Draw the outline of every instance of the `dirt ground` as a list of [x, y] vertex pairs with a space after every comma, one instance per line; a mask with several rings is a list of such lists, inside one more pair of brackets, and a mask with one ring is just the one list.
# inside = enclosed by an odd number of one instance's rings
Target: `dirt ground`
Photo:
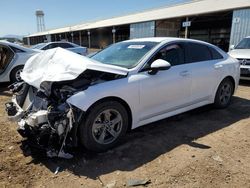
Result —
[[[0, 88], [0, 187], [106, 187], [110, 188], [115, 187], [126, 187], [130, 179], [150, 181], [146, 186], [153, 187], [250, 187], [250, 82], [245, 82], [240, 85], [233, 99], [230, 107], [224, 110], [216, 110], [208, 106], [145, 126], [132, 131], [127, 136], [122, 144], [114, 149], [101, 154], [93, 154], [80, 149], [76, 153], [75, 159], [70, 160], [45, 158], [38, 155], [32, 156], [25, 152], [23, 140], [16, 131], [16, 124], [8, 121], [4, 108], [5, 102], [9, 101], [11, 96], [4, 84]], [[59, 172], [55, 175], [56, 167], [59, 167]]]

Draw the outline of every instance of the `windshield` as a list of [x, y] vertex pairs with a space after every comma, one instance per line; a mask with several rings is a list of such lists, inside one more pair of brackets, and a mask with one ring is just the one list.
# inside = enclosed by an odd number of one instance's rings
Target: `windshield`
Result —
[[130, 68], [131, 68], [137, 65], [142, 57], [147, 53], [155, 46], [159, 43], [155, 42], [121, 42], [112, 45], [109, 47], [92, 56], [91, 58], [105, 64], [116, 65], [121, 67]]
[[235, 48], [236, 49], [250, 49], [250, 38], [245, 38], [242, 40], [241, 41]]
[[41, 49], [47, 45], [46, 43], [41, 43], [36, 45], [35, 45], [30, 48], [34, 49]]

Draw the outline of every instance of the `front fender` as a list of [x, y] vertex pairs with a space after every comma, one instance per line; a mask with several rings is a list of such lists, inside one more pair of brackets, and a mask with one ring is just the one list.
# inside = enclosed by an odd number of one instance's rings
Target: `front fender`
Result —
[[100, 100], [107, 97], [116, 97], [121, 99], [127, 103], [130, 108], [132, 112], [136, 112], [138, 110], [139, 104], [139, 90], [138, 83], [136, 80], [132, 80], [128, 78], [122, 78], [124, 79], [120, 79], [106, 82], [98, 84], [91, 86], [87, 89], [76, 94], [68, 98], [67, 102], [82, 110], [83, 111], [87, 111], [91, 105]]

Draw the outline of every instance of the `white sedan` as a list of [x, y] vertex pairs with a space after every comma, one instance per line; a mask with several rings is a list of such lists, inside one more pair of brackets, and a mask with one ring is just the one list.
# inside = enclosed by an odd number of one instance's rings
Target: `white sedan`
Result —
[[88, 50], [87, 47], [83, 47], [73, 43], [65, 41], [57, 41], [55, 42], [41, 43], [33, 46], [32, 49], [46, 50], [56, 48], [58, 47], [69, 50], [70, 51], [74, 52], [78, 54], [86, 56], [88, 54]]
[[174, 38], [144, 38], [117, 43], [97, 53], [90, 59], [59, 48], [46, 51], [30, 59], [25, 66], [22, 76], [25, 83], [13, 86], [13, 90], [16, 94], [12, 102], [6, 105], [6, 109], [11, 119], [18, 121], [19, 133], [23, 136], [33, 140], [51, 156], [64, 156], [64, 150], [67, 146], [77, 145], [78, 139], [87, 149], [99, 152], [104, 151], [116, 145], [128, 130], [208, 104], [213, 104], [217, 108], [225, 108], [230, 104], [231, 98], [238, 85], [240, 70], [238, 61], [225, 53], [217, 47], [202, 41]]
[[39, 50], [34, 50], [27, 48], [21, 46], [16, 44], [5, 41], [0, 41], [0, 83], [3, 82], [9, 82], [9, 81], [13, 82], [20, 81], [21, 79], [20, 74], [23, 68], [26, 61], [33, 55], [39, 52], [37, 51]]

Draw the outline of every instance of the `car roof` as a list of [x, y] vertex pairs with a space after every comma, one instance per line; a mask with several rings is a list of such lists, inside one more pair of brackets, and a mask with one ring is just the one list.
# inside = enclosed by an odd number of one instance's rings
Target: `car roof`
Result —
[[57, 43], [66, 43], [70, 44], [74, 46], [79, 46], [77, 44], [67, 41], [55, 41], [51, 42], [45, 42], [36, 44], [36, 45], [40, 44], [44, 44], [47, 45]]
[[127, 40], [126, 42], [161, 42], [171, 39], [170, 37], [150, 37], [148, 38], [140, 38]]
[[[54, 41], [52, 42], [43, 43], [43, 44], [47, 44], [58, 43], [66, 43], [75, 44], [68, 41]], [[40, 42], [40, 44], [41, 44], [41, 43]]]
[[173, 37], [148, 37], [150, 38], [145, 38], [131, 39], [123, 42], [155, 42], [162, 43], [162, 42], [164, 43], [178, 41], [182, 41], [197, 42], [212, 45], [208, 43], [203, 41], [192, 39], [181, 38]]

